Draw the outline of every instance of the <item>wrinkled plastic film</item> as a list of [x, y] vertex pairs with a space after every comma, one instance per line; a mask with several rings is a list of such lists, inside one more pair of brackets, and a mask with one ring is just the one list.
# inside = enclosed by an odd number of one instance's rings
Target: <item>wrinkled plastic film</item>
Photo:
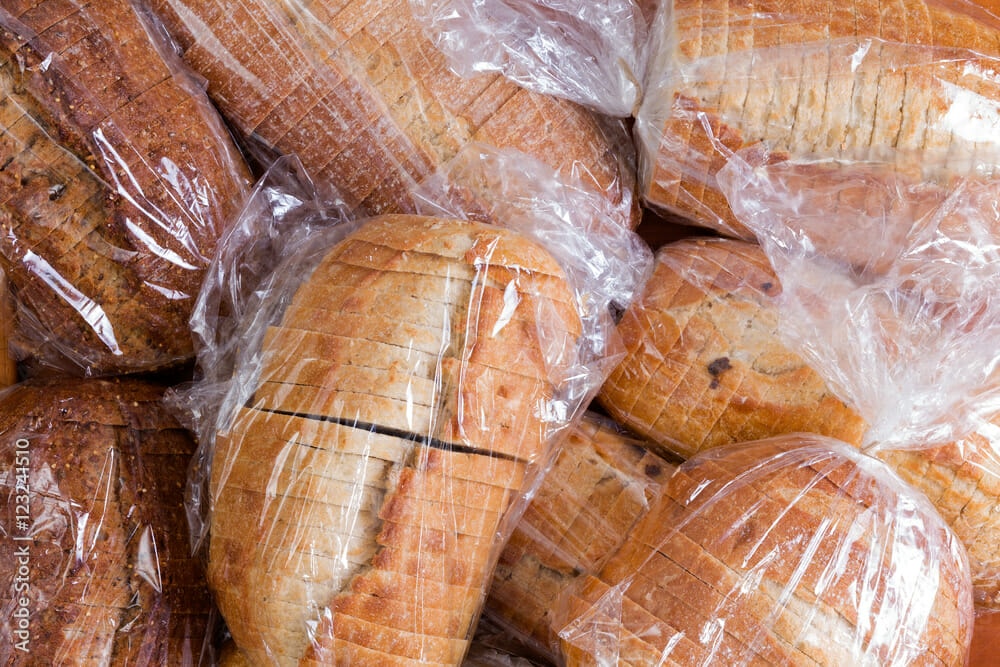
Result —
[[558, 662], [559, 640], [550, 625], [561, 595], [584, 573], [596, 573], [601, 563], [619, 548], [634, 523], [643, 515], [675, 467], [649, 450], [647, 443], [626, 433], [605, 417], [588, 412], [569, 434], [537, 489], [498, 560], [483, 618], [497, 627], [495, 634], [515, 644], [519, 653]]
[[[255, 1], [231, 7], [218, 0], [154, 0], [150, 2], [182, 46], [185, 60], [207, 79], [210, 94], [225, 116], [269, 164], [274, 155], [297, 155], [321, 187], [331, 183], [352, 209], [363, 215], [413, 211], [410, 190], [441, 168], [468, 142], [477, 142], [531, 154], [567, 176], [579, 168], [588, 171], [594, 188], [617, 202], [630, 195], [632, 177], [617, 158], [614, 137], [606, 136], [598, 118], [578, 106], [521, 89], [493, 73], [465, 79], [457, 75], [423, 32], [406, 2], [303, 0]], [[627, 210], [622, 223], [635, 226], [638, 210]]]
[[[181, 65], [153, 19], [123, 0], [49, 17], [46, 11], [0, 14], [5, 36], [2, 52], [4, 152], [4, 267], [18, 301], [17, 353], [22, 357], [40, 357], [46, 364], [92, 374], [146, 370], [174, 365], [194, 355], [186, 322], [205, 267], [229, 216], [235, 213], [247, 191], [249, 175], [224, 126], [194, 78]], [[111, 43], [110, 34], [122, 35], [122, 42]]]
[[[585, 272], [566, 272], [542, 244], [515, 230], [475, 222], [415, 216], [385, 216], [353, 222], [348, 220], [277, 251], [274, 273], [254, 283], [235, 318], [238, 338], [232, 379], [199, 395], [219, 407], [203, 410], [214, 438], [199, 460], [208, 463], [192, 481], [194, 511], [204, 517], [210, 582], [241, 654], [252, 660], [330, 658], [334, 655], [387, 662], [403, 658], [456, 663], [465, 653], [492, 568], [521, 502], [554, 452], [553, 445], [591, 398], [606, 366], [595, 340], [612, 338], [607, 304], [594, 306], [603, 296]], [[267, 212], [256, 220], [265, 227], [281, 219], [274, 192], [264, 186], [246, 210]], [[288, 211], [296, 216], [312, 207], [298, 190]], [[240, 264], [238, 252], [230, 255], [233, 268]], [[555, 238], [572, 239], [572, 229]]]
[[195, 443], [161, 406], [162, 388], [136, 381], [54, 380], [26, 382], [9, 388], [1, 395], [4, 467], [0, 475], [2, 542], [0, 546], [0, 656], [5, 664], [208, 664], [213, 656], [210, 634], [215, 614], [201, 563], [190, 555], [187, 525], [182, 511], [184, 482]]
[[604, 114], [623, 117], [632, 115], [641, 99], [643, 70], [642, 54], [646, 36], [649, 9], [631, 1], [591, 3], [568, 0], [506, 0], [502, 2], [439, 0], [412, 0], [413, 12], [425, 25], [436, 46], [446, 54], [452, 67], [465, 76], [484, 71], [500, 72], [520, 85], [542, 93], [565, 98], [597, 109]]
[[963, 664], [972, 630], [972, 604], [965, 553], [929, 504], [881, 464], [836, 441], [809, 435], [720, 448], [702, 453], [682, 465], [667, 484], [659, 500], [634, 529], [627, 544], [610, 559], [599, 575], [585, 578], [565, 599], [566, 623], [559, 632], [569, 664], [653, 663], [667, 659], [689, 665], [732, 664], [757, 659], [769, 662], [815, 661], [842, 664], [907, 664], [928, 654], [945, 664]]
[[[738, 157], [727, 167], [725, 189], [737, 214], [756, 234], [784, 288], [780, 301], [783, 340], [812, 366], [871, 426], [865, 439], [869, 446], [916, 447], [958, 440], [974, 425], [997, 412], [995, 337], [1000, 323], [996, 309], [997, 211], [993, 203], [996, 187], [990, 179], [964, 178], [946, 188], [931, 186], [880, 162], [862, 163], [850, 171], [870, 175], [860, 182], [848, 177], [837, 162], [787, 162], [755, 168]], [[831, 216], [856, 221], [859, 232], [850, 243], [838, 243], [843, 233], [833, 229]]]
[[998, 154], [996, 140], [996, 51], [990, 36], [1000, 23], [983, 10], [964, 3], [939, 4], [932, 1], [910, 10], [906, 22], [884, 20], [860, 5], [831, 6], [818, 15], [764, 7], [728, 7], [726, 11], [676, 2], [664, 6], [653, 29], [645, 96], [635, 124], [641, 158], [640, 192], [647, 202], [729, 235], [752, 239], [752, 233], [732, 213], [714, 178], [734, 152], [764, 151], [774, 161], [815, 156], [830, 159], [895, 161], [902, 169], [918, 171], [927, 182], [943, 184], [956, 177], [995, 172]]

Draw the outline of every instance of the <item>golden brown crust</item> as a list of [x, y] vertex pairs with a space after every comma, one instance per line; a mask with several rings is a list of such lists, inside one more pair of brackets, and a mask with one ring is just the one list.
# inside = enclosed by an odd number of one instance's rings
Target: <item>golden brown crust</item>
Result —
[[971, 3], [906, 0], [881, 4], [868, 0], [821, 6], [802, 0], [757, 0], [751, 3], [724, 2], [722, 10], [712, 3], [674, 0], [658, 51], [644, 107], [639, 113], [640, 125], [647, 124], [642, 143], [645, 165], [640, 191], [647, 202], [729, 235], [752, 239], [752, 232], [736, 219], [713, 178], [734, 151], [746, 151], [752, 163], [766, 145], [772, 161], [816, 154], [848, 161], [869, 157], [907, 165], [925, 163], [922, 179], [943, 183], [956, 176], [975, 174], [976, 153], [988, 149], [989, 141], [957, 131], [948, 114], [963, 113], [951, 105], [956, 88], [982, 99], [998, 99], [1000, 91], [991, 79], [974, 74], [1000, 52], [999, 21]]
[[161, 49], [129, 3], [116, 1], [93, 4], [46, 0], [29, 7], [0, 10], [0, 126], [5, 132], [0, 154], [4, 168], [0, 183], [0, 224], [4, 231], [0, 259], [20, 304], [17, 349], [20, 356], [68, 357], [70, 362], [91, 373], [127, 372], [173, 365], [192, 357], [193, 346], [187, 322], [203, 273], [224, 225], [235, 212], [248, 188], [249, 175], [218, 116], [193, 78], [161, 55]]
[[[24, 451], [30, 511], [29, 528], [17, 530], [13, 523], [0, 549], [0, 577], [3, 581], [3, 604], [13, 611], [17, 604], [14, 584], [20, 546], [28, 548], [30, 656], [36, 661], [78, 664], [170, 663], [183, 655], [201, 655], [209, 629], [212, 604], [199, 562], [192, 558], [183, 502], [184, 483], [195, 444], [159, 403], [163, 388], [135, 381], [57, 380], [22, 382], [0, 396], [0, 428], [12, 465], [17, 451]], [[13, 629], [5, 620], [4, 641], [0, 642], [0, 659], [5, 663], [15, 659]], [[5, 496], [15, 501], [15, 475]], [[15, 444], [22, 438], [29, 444], [22, 450]], [[31, 541], [16, 541], [18, 535], [30, 535]], [[16, 513], [13, 504], [8, 508], [11, 519]]]
[[[521, 488], [530, 465], [542, 459], [549, 435], [543, 414], [554, 390], [541, 339], [573, 341], [582, 324], [570, 307], [572, 296], [553, 259], [520, 235], [477, 223], [398, 216], [370, 221], [330, 251], [292, 296], [280, 323], [268, 328], [252, 397], [217, 438], [211, 492], [210, 578], [238, 648], [255, 661], [273, 652], [279, 663], [332, 659], [330, 650], [383, 659], [385, 664], [421, 659], [456, 664], [467, 648], [473, 619], [482, 600], [504, 513]], [[380, 288], [387, 301], [397, 288], [423, 304], [420, 317], [376, 307]], [[540, 333], [535, 299], [566, 305], [558, 317], [544, 322], [547, 333]], [[483, 279], [498, 284], [492, 297], [473, 288]]]
[[866, 427], [863, 421], [829, 390], [818, 374], [781, 342], [774, 298], [781, 288], [761, 249], [738, 240], [685, 240], [662, 247], [646, 291], [625, 314], [619, 328], [626, 345], [626, 355], [602, 387], [598, 399], [615, 419], [676, 455], [686, 458], [709, 447], [800, 431], [824, 434], [858, 445]]

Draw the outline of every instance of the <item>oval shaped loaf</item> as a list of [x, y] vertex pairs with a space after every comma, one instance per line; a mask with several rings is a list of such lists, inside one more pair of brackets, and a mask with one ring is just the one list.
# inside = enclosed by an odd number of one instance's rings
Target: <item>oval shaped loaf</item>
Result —
[[0, 260], [20, 304], [17, 348], [20, 356], [61, 357], [85, 372], [102, 374], [154, 369], [185, 361], [193, 355], [193, 340], [186, 324], [203, 275], [227, 220], [238, 210], [249, 187], [249, 173], [216, 112], [193, 77], [182, 69], [128, 0], [95, 3], [47, 1], [9, 4], [0, 10], [0, 236]]
[[213, 608], [201, 562], [191, 556], [183, 489], [195, 443], [161, 405], [163, 388], [135, 380], [29, 380], [0, 394], [0, 450], [5, 464], [0, 479], [2, 539], [0, 545], [0, 664], [128, 665], [141, 664], [194, 665], [205, 655]]
[[584, 577], [569, 601], [569, 614], [560, 631], [569, 664], [605, 664], [610, 655], [627, 664], [767, 664], [800, 665], [923, 664], [964, 665], [974, 621], [966, 553], [925, 498], [893, 475], [884, 465], [839, 442], [817, 436], [788, 436], [705, 451], [681, 465], [664, 486], [661, 494], [598, 576]]
[[412, 187], [440, 169], [471, 141], [521, 151], [549, 165], [566, 178], [576, 178], [620, 208], [622, 224], [638, 225], [638, 209], [632, 196], [633, 178], [622, 150], [606, 132], [597, 116], [569, 102], [527, 91], [493, 73], [465, 79], [455, 74], [412, 15], [407, 0], [155, 0], [151, 3], [182, 45], [185, 59], [209, 81], [208, 91], [227, 118], [244, 135], [270, 152], [298, 155], [316, 182], [333, 183], [349, 205], [366, 214], [415, 212]]
[[618, 328], [626, 344], [626, 354], [599, 391], [599, 401], [615, 419], [674, 454], [686, 458], [701, 450], [728, 443], [753, 440], [799, 431], [822, 434], [859, 445], [866, 423], [828, 388], [822, 377], [781, 342], [775, 298], [782, 289], [761, 248], [742, 241], [718, 239], [687, 239], [660, 247], [652, 276], [642, 294], [625, 313]]
[[406, 664], [418, 660], [458, 664], [464, 655], [501, 539], [504, 513], [521, 488], [528, 470], [543, 459], [552, 428], [561, 424], [558, 373], [571, 358], [582, 329], [574, 295], [556, 262], [539, 246], [514, 232], [477, 223], [399, 215], [372, 219], [335, 246], [289, 296], [280, 323], [268, 327], [252, 385], [255, 392], [216, 439], [212, 465], [209, 580], [237, 645], [252, 663], [369, 662], [373, 664]]

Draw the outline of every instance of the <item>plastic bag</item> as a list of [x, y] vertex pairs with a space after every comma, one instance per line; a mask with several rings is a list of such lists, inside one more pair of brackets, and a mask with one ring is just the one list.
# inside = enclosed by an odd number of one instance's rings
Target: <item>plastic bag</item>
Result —
[[0, 126], [4, 131], [0, 152], [3, 169], [0, 178], [0, 258], [17, 300], [16, 356], [78, 373], [105, 374], [159, 369], [192, 359], [194, 352], [187, 321], [205, 269], [228, 219], [237, 212], [249, 188], [249, 172], [198, 81], [183, 67], [156, 21], [126, 0], [113, 0], [97, 4], [72, 2], [54, 6], [0, 10]]
[[[274, 265], [235, 286], [206, 284], [203, 313], [207, 358], [224, 370], [202, 366], [204, 380], [187, 395], [202, 445], [189, 503], [196, 517], [202, 517], [210, 583], [238, 648], [251, 662], [348, 659], [388, 663], [402, 658], [456, 664], [466, 652], [492, 567], [521, 505], [563, 434], [589, 402], [614, 357], [612, 300], [592, 276], [618, 276], [615, 289], [637, 288], [636, 267], [648, 266], [648, 253], [621, 258], [621, 234], [631, 234], [613, 219], [585, 231], [572, 228], [576, 211], [551, 204], [562, 195], [545, 191], [552, 178], [522, 182], [522, 192], [535, 187], [535, 196], [507, 209], [509, 227], [448, 218], [405, 215], [349, 220], [286, 240], [266, 227], [314, 209], [305, 187], [281, 197], [282, 174], [272, 170], [234, 230], [263, 225], [259, 235], [239, 231], [234, 238], [282, 240], [248, 247], [255, 257], [274, 252]], [[244, 254], [222, 252], [217, 279], [239, 274]], [[481, 160], [482, 174], [450, 192], [469, 192], [498, 162]], [[508, 159], [526, 177], [540, 173], [530, 158]], [[212, 321], [221, 322], [226, 336], [212, 336]], [[424, 192], [419, 199], [430, 204], [435, 193]], [[446, 191], [439, 206], [456, 201]]]
[[675, 465], [649, 451], [646, 443], [625, 432], [607, 418], [594, 413], [587, 413], [566, 439], [538, 487], [500, 556], [484, 611], [484, 617], [502, 629], [496, 633], [524, 645], [523, 653], [543, 657], [554, 665], [557, 661], [559, 640], [551, 628], [551, 617], [561, 594], [583, 573], [597, 573], [602, 562], [621, 545], [632, 526], [646, 510], [674, 469]]
[[776, 664], [908, 665], [926, 660], [949, 665], [965, 664], [974, 619], [966, 553], [924, 497], [906, 485], [879, 462], [838, 441], [803, 434], [704, 451], [680, 466], [621, 548], [596, 576], [584, 577], [566, 597], [560, 634], [568, 665], [584, 664]]
[[474, 142], [526, 152], [547, 163], [563, 177], [577, 176], [618, 206], [621, 223], [632, 228], [638, 223], [638, 208], [633, 196], [634, 172], [622, 124], [605, 122], [575, 105], [520, 89], [496, 74], [465, 79], [456, 75], [422, 32], [404, 0], [388, 3], [363, 0], [346, 5], [325, 0], [259, 0], [223, 4], [201, 0], [148, 0], [182, 45], [185, 60], [208, 80], [208, 90], [221, 111], [268, 165], [276, 155], [297, 155], [321, 188], [330, 183], [358, 215], [414, 211], [410, 195], [414, 187], [444, 166], [466, 144]]
[[[953, 177], [995, 171], [1000, 155], [997, 139], [998, 51], [995, 38], [1000, 19], [974, 2], [930, 0], [906, 7], [905, 17], [890, 16], [876, 6], [854, 3], [816, 7], [803, 3], [754, 2], [690, 3], [674, 0], [661, 2], [644, 42], [640, 3], [589, 3], [549, 0], [490, 3], [462, 0], [423, 0], [420, 14], [435, 40], [459, 71], [498, 69], [524, 84], [553, 91], [611, 114], [634, 114], [640, 173], [638, 191], [645, 203], [730, 235], [751, 239], [751, 232], [733, 215], [714, 177], [734, 152], [759, 149], [778, 161], [811, 155], [848, 160], [898, 158], [899, 166], [918, 169], [927, 156], [935, 168], [922, 174], [929, 182], [946, 183]], [[616, 84], [623, 69], [639, 93]]]
[[189, 554], [189, 531], [182, 511], [183, 489], [195, 443], [160, 404], [164, 388], [138, 381], [77, 380], [30, 380], [0, 393], [0, 426], [2, 446], [0, 537], [0, 660], [5, 664], [113, 664], [178, 665], [213, 664], [209, 635], [215, 613], [200, 562]]

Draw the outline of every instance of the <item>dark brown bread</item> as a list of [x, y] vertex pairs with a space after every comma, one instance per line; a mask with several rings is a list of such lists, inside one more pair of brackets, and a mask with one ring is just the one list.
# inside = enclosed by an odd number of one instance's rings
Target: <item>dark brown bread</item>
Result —
[[1000, 20], [970, 3], [902, 0], [892, 6], [863, 0], [819, 5], [802, 0], [756, 0], [752, 2], [673, 0], [664, 11], [638, 123], [645, 166], [640, 191], [649, 203], [728, 234], [751, 239], [751, 232], [736, 220], [714, 178], [733, 151], [746, 150], [752, 162], [757, 149], [767, 146], [771, 162], [814, 155], [846, 160], [839, 168], [850, 171], [852, 158], [887, 159], [906, 169], [916, 168], [927, 181], [946, 184], [956, 176], [977, 174], [977, 163], [995, 165], [997, 145], [989, 132], [969, 131], [984, 118], [975, 105], [995, 106], [1000, 90], [990, 75], [991, 59], [1000, 54]]
[[555, 662], [558, 652], [558, 639], [551, 626], [553, 616], [557, 614], [561, 596], [580, 575], [597, 572], [602, 561], [617, 549], [674, 469], [674, 465], [647, 449], [642, 442], [623, 432], [604, 417], [589, 413], [563, 442], [556, 459], [544, 478], [502, 553], [495, 571], [484, 614], [511, 638], [520, 641], [537, 655]]
[[638, 208], [629, 209], [627, 168], [616, 156], [622, 148], [613, 144], [594, 115], [573, 104], [526, 91], [496, 74], [463, 79], [455, 74], [412, 16], [405, 0], [320, 0], [267, 2], [263, 0], [153, 0], [152, 4], [182, 44], [186, 61], [207, 78], [212, 98], [241, 133], [271, 152], [297, 154], [318, 182], [334, 184], [350, 205], [368, 213], [414, 212], [411, 187], [439, 169], [471, 141], [520, 150], [548, 164], [566, 177], [575, 174], [615, 205], [623, 205], [622, 224], [638, 224]]
[[205, 269], [228, 219], [241, 207], [250, 177], [220, 119], [194, 78], [179, 68], [179, 61], [128, 0], [88, 3], [47, 0], [40, 2], [6, 4], [0, 11], [0, 209], [0, 260], [19, 302], [18, 355], [63, 358], [88, 373], [110, 373], [152, 369], [176, 364], [193, 356], [193, 341], [186, 324]]
[[781, 342], [775, 298], [782, 289], [759, 246], [740, 241], [719, 239], [689, 239], [662, 246], [658, 252], [654, 272], [643, 293], [626, 312], [618, 328], [626, 344], [626, 355], [601, 388], [598, 400], [616, 420], [676, 456], [686, 457], [715, 446], [800, 431], [823, 434], [858, 445], [866, 428], [865, 422], [828, 389], [820, 376]]
[[[9, 473], [4, 482], [3, 540], [0, 544], [0, 605], [10, 611], [0, 625], [0, 664], [194, 664], [203, 659], [213, 606], [199, 562], [192, 558], [183, 500], [187, 470], [195, 444], [160, 404], [163, 388], [136, 381], [68, 380], [34, 380], [14, 386], [0, 396], [0, 432], [4, 433], [2, 451]], [[27, 487], [27, 512], [18, 507], [21, 482]], [[17, 609], [27, 609], [23, 628]], [[15, 585], [25, 579], [26, 589]]]
[[[656, 656], [677, 664], [858, 664], [869, 659], [881, 665], [898, 659], [907, 664], [964, 665], [973, 620], [971, 594], [964, 552], [926, 501], [873, 460], [828, 440], [790, 437], [705, 452], [678, 468], [659, 497], [598, 576], [581, 580], [560, 633], [571, 664], [596, 664], [619, 651], [625, 660], [643, 665]], [[596, 641], [598, 627], [611, 642]]]
[[[329, 252], [289, 299], [282, 321], [267, 332], [254, 394], [217, 438], [212, 467], [209, 578], [237, 647], [251, 663], [320, 664], [355, 661], [373, 664], [458, 664], [466, 651], [500, 543], [504, 513], [519, 493], [532, 467], [541, 463], [550, 438], [546, 405], [554, 396], [552, 360], [542, 354], [542, 341], [562, 341], [572, 349], [582, 324], [569, 305], [575, 300], [556, 262], [538, 246], [513, 232], [476, 223], [398, 215], [372, 219]], [[404, 296], [422, 305], [386, 314], [363, 305]], [[540, 319], [534, 305], [539, 298], [565, 305], [558, 317]], [[507, 309], [487, 296], [495, 283], [505, 285]], [[343, 313], [355, 313], [353, 331], [333, 329]], [[370, 244], [365, 266], [359, 266], [358, 243]]]

